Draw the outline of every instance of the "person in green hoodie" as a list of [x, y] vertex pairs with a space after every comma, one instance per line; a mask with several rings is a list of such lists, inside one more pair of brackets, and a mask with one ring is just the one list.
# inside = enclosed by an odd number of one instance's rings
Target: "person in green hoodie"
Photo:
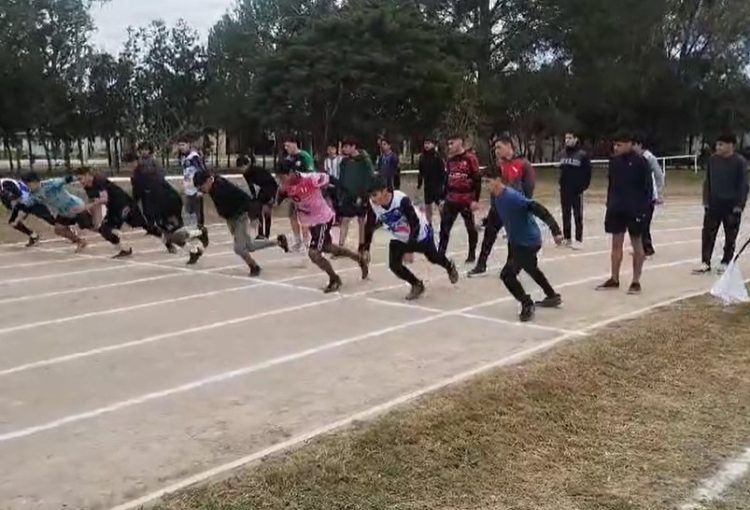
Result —
[[338, 183], [339, 205], [338, 211], [341, 218], [339, 246], [345, 246], [351, 219], [357, 218], [359, 229], [359, 250], [361, 251], [365, 241], [365, 223], [369, 199], [368, 191], [374, 176], [374, 166], [370, 157], [366, 151], [359, 148], [358, 142], [353, 139], [345, 139], [342, 145], [342, 152], [345, 156], [340, 165], [340, 174]]

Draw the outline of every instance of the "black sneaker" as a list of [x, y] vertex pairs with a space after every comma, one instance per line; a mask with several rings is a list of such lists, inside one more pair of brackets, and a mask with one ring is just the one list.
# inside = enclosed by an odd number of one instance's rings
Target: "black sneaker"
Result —
[[262, 234], [257, 234], [255, 238], [255, 240], [262, 241], [260, 240], [265, 240], [268, 238]]
[[620, 285], [619, 281], [615, 281], [615, 280], [611, 278], [603, 283], [597, 286], [595, 290], [600, 291], [616, 290], [619, 289]]
[[28, 241], [25, 246], [27, 247], [31, 247], [35, 245], [39, 242], [39, 238], [40, 239], [38, 234], [34, 233], [35, 234], [30, 235]]
[[289, 253], [290, 249], [287, 237], [285, 235], [281, 234], [277, 236], [277, 240], [278, 244], [282, 249], [285, 253]]
[[200, 226], [199, 228], [201, 232], [200, 236], [198, 236], [198, 240], [200, 241], [204, 248], [207, 248], [209, 244], [208, 229], [204, 226]]
[[178, 252], [178, 250], [176, 246], [175, 246], [171, 243], [166, 243], [165, 246], [169, 254], [177, 254]]
[[560, 307], [562, 303], [562, 297], [558, 294], [554, 294], [556, 295], [546, 297], [542, 300], [536, 302], [535, 305], [544, 308], [555, 308]]
[[127, 250], [123, 249], [120, 250], [117, 254], [112, 257], [114, 259], [119, 259], [126, 258], [132, 256], [133, 252], [132, 248], [128, 248]]
[[187, 265], [192, 265], [196, 264], [203, 254], [203, 250], [199, 248], [196, 249], [196, 250], [190, 253], [189, 258]]
[[335, 278], [330, 280], [328, 286], [322, 291], [326, 294], [334, 293], [339, 291], [342, 285], [342, 281], [339, 277], [335, 277]]
[[533, 302], [523, 303], [521, 312], [519, 318], [521, 322], [527, 322], [531, 321], [534, 317], [535, 313], [535, 306]]
[[412, 286], [409, 294], [404, 298], [408, 301], [413, 301], [418, 299], [422, 296], [425, 291], [425, 287], [423, 282], [419, 282]]
[[364, 280], [368, 278], [369, 274], [369, 263], [366, 256], [365, 252], [360, 253], [358, 263], [361, 270], [362, 278]]
[[459, 280], [459, 274], [455, 264], [453, 261], [450, 261], [448, 268], [447, 266], [447, 271], [449, 278], [450, 282], [455, 285]]
[[641, 294], [642, 288], [641, 289], [641, 284], [636, 282], [634, 282], [629, 286], [628, 293], [630, 295], [637, 295]]
[[261, 271], [261, 267], [256, 265], [256, 266], [251, 267], [250, 270], [249, 276], [252, 277], [256, 277], [260, 276], [262, 269]]
[[486, 266], [479, 264], [476, 266], [471, 270], [467, 273], [467, 276], [471, 278], [472, 277], [480, 276], [485, 274], [487, 270], [486, 271]]
[[472, 253], [471, 252], [465, 261], [466, 264], [470, 264], [475, 262], [476, 260], [476, 255]]

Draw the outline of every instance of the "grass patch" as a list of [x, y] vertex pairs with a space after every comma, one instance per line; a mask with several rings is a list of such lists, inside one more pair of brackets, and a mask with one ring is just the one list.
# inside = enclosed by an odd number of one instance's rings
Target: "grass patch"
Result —
[[434, 394], [376, 420], [312, 442], [296, 450], [235, 473], [231, 478], [176, 494], [157, 506], [158, 510], [343, 509], [482, 509], [619, 510], [672, 508], [691, 494], [701, 478], [711, 475], [723, 456], [731, 455], [750, 438], [750, 306], [724, 311], [707, 298], [698, 298], [636, 320], [614, 326], [591, 337], [561, 347], [518, 366], [498, 370], [451, 389]]

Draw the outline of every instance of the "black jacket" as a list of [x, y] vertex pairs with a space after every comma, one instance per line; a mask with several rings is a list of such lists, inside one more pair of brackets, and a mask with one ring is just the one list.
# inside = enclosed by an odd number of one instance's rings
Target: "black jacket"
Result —
[[608, 177], [607, 210], [627, 214], [645, 214], [650, 208], [653, 195], [653, 181], [651, 169], [646, 159], [634, 152], [615, 156], [610, 159]]
[[561, 191], [573, 194], [578, 194], [582, 193], [589, 188], [591, 181], [592, 173], [591, 162], [587, 153], [579, 147], [570, 148], [566, 148], [560, 158], [560, 174], [559, 183]]
[[705, 206], [717, 206], [728, 203], [733, 208], [738, 207], [744, 210], [748, 195], [748, 162], [740, 155], [736, 153], [732, 156], [725, 158], [715, 154], [709, 157], [703, 191], [703, 201]]
[[244, 178], [247, 183], [252, 195], [255, 195], [260, 200], [264, 202], [274, 200], [277, 194], [279, 186], [275, 178], [269, 171], [259, 167], [251, 167], [243, 173]]
[[257, 205], [246, 192], [226, 179], [218, 175], [215, 175], [213, 184], [209, 192], [218, 214], [225, 219], [231, 219], [239, 217], [242, 213], [248, 213], [251, 218], [257, 218], [259, 213]]
[[433, 190], [442, 194], [444, 191], [446, 179], [446, 170], [445, 163], [441, 156], [437, 150], [423, 151], [419, 159], [418, 169], [419, 171], [418, 180], [418, 189], [424, 185], [426, 189]]

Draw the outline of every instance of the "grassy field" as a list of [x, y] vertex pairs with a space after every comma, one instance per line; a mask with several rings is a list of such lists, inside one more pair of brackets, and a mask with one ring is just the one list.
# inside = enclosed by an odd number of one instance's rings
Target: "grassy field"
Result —
[[[700, 197], [703, 174], [695, 174], [689, 171], [673, 171], [668, 174], [667, 200], [671, 197]], [[546, 169], [538, 173], [538, 180], [536, 198], [551, 207], [558, 203], [557, 170]], [[587, 194], [587, 200], [602, 202], [606, 199], [606, 170], [597, 170], [594, 174], [591, 187]], [[15, 242], [25, 240], [24, 236], [12, 229], [7, 224], [8, 211], [0, 206], [0, 242]], [[402, 190], [420, 202], [423, 193], [416, 189], [416, 176], [410, 175], [402, 179]], [[27, 223], [47, 238], [53, 235], [48, 227], [35, 218], [31, 218]], [[210, 222], [215, 222], [219, 220], [212, 205], [209, 202], [206, 206], [206, 213]], [[284, 217], [286, 213], [286, 205], [277, 208], [277, 216]], [[129, 186], [122, 185], [129, 192]], [[244, 182], [240, 183], [244, 186]], [[76, 189], [75, 185], [72, 189]]]
[[[623, 510], [672, 508], [691, 495], [698, 480], [713, 472], [717, 464], [750, 440], [750, 306], [724, 311], [706, 298], [697, 298], [633, 321], [613, 326], [587, 339], [567, 345], [518, 366], [497, 370], [463, 385], [420, 400], [412, 406], [349, 430], [314, 441], [295, 451], [244, 470], [223, 481], [177, 494], [158, 506], [158, 510], [343, 509], [475, 509]], [[746, 494], [710, 508], [747, 508]]]

